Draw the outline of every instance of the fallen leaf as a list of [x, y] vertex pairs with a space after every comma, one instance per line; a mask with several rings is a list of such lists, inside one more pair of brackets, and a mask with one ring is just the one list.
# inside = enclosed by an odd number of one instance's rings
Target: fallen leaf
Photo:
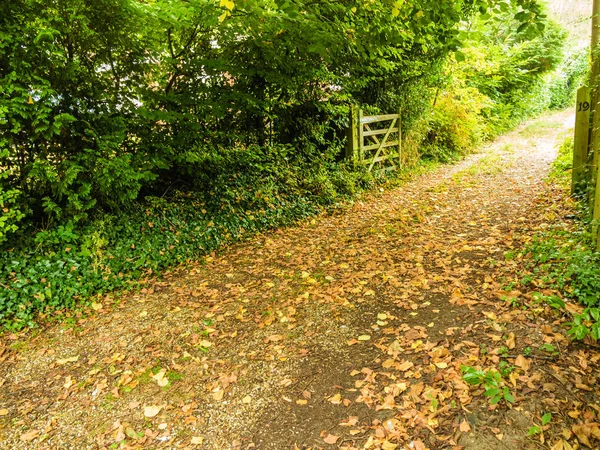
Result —
[[459, 428], [461, 432], [462, 432], [466, 433], [471, 431], [471, 427], [467, 420], [463, 420], [460, 424]]
[[20, 440], [24, 442], [28, 442], [34, 439], [38, 436], [39, 436], [40, 432], [39, 430], [32, 430], [30, 431], [25, 433], [20, 436]]
[[510, 349], [514, 349], [516, 345], [515, 340], [515, 334], [511, 332], [508, 337], [506, 343], [507, 347]]
[[195, 436], [191, 438], [191, 440], [190, 444], [195, 445], [199, 445], [203, 444], [204, 439], [203, 437]]
[[530, 362], [527, 358], [520, 354], [515, 360], [515, 366], [522, 368], [524, 371], [528, 371], [530, 367]]
[[358, 341], [367, 341], [371, 339], [371, 336], [369, 335], [362, 335], [358, 337]]
[[338, 441], [339, 437], [331, 434], [329, 434], [324, 438], [324, 442], [328, 444], [334, 444]]
[[150, 418], [155, 417], [161, 411], [162, 407], [158, 406], [146, 406], [144, 410], [144, 416]]
[[297, 401], [296, 399], [296, 404], [301, 405], [305, 405], [309, 402], [307, 400], [303, 399], [298, 399]]
[[4, 408], [2, 409], [0, 409], [0, 416], [4, 416], [8, 415], [9, 411], [8, 409]]
[[414, 365], [414, 363], [410, 361], [405, 361], [405, 362], [401, 364], [396, 368], [399, 370], [404, 372], [413, 367]]
[[248, 395], [246, 396], [242, 399], [242, 403], [246, 404], [250, 404], [252, 400], [252, 398]]
[[342, 394], [338, 393], [333, 396], [329, 398], [329, 402], [333, 404], [341, 404], [341, 395]]
[[384, 368], [388, 368], [392, 367], [395, 363], [395, 360], [393, 359], [388, 359], [382, 363], [382, 367]]
[[75, 356], [63, 359], [59, 359], [55, 362], [59, 365], [63, 365], [72, 362], [77, 362], [80, 356], [78, 355]]

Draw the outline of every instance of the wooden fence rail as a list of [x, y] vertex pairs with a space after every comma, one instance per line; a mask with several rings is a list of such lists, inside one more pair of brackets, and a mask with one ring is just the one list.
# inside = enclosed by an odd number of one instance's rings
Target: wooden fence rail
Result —
[[363, 116], [363, 109], [351, 108], [350, 115], [350, 124], [346, 149], [346, 157], [356, 165], [366, 165], [368, 171], [378, 173], [398, 169], [401, 164], [402, 146], [401, 117], [400, 111], [396, 114], [388, 114], [373, 116]]

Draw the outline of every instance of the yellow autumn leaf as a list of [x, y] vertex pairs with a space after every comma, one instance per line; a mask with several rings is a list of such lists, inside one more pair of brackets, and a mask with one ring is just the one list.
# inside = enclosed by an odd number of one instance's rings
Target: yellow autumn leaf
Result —
[[342, 394], [338, 393], [333, 396], [329, 398], [329, 402], [336, 405], [341, 403], [341, 395]]
[[77, 355], [75, 356], [63, 359], [59, 359], [55, 362], [59, 365], [63, 365], [71, 362], [75, 362], [78, 361], [79, 357], [79, 355]]
[[371, 339], [371, 336], [369, 335], [362, 335], [358, 337], [358, 341], [367, 341]]

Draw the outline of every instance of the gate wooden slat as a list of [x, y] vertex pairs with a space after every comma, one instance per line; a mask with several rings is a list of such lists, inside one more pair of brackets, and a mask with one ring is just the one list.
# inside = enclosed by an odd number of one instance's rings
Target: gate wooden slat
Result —
[[396, 146], [398, 146], [398, 141], [389, 141], [391, 142], [386, 142], [383, 146], [380, 144], [374, 144], [362, 147], [364, 148], [362, 149], [366, 151], [371, 150], [378, 149], [380, 146], [384, 148]]
[[[387, 129], [378, 129], [374, 130], [368, 130], [364, 132], [364, 136], [366, 137], [368, 136], [372, 136], [384, 134], [387, 132]], [[392, 128], [391, 131], [393, 133], [397, 132], [400, 130], [397, 128]]]
[[389, 120], [396, 119], [400, 118], [398, 114], [386, 114], [388, 115], [369, 116], [365, 116], [360, 119], [360, 124], [365, 124], [379, 122]]
[[[361, 109], [350, 108], [350, 120], [351, 126], [348, 134], [349, 138], [346, 149], [346, 155], [356, 164], [367, 165], [368, 172], [385, 172], [391, 170], [395, 170], [400, 166], [402, 146], [401, 111], [396, 114], [384, 114], [373, 116], [364, 116]], [[390, 121], [388, 126], [383, 128], [371, 129], [369, 124]], [[392, 133], [396, 133], [399, 137], [393, 141], [387, 141]], [[381, 164], [375, 168], [376, 162]], [[397, 150], [390, 150], [394, 146]], [[369, 143], [364, 142], [366, 137]]]

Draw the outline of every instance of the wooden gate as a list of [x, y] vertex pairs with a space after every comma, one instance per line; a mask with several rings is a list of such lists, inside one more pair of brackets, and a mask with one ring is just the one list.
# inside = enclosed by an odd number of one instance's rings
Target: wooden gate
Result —
[[350, 114], [350, 127], [348, 135], [348, 142], [346, 148], [346, 157], [356, 164], [366, 165], [368, 172], [379, 173], [398, 169], [401, 164], [402, 143], [401, 122], [401, 113], [372, 116], [364, 116], [361, 109], [352, 108]]

